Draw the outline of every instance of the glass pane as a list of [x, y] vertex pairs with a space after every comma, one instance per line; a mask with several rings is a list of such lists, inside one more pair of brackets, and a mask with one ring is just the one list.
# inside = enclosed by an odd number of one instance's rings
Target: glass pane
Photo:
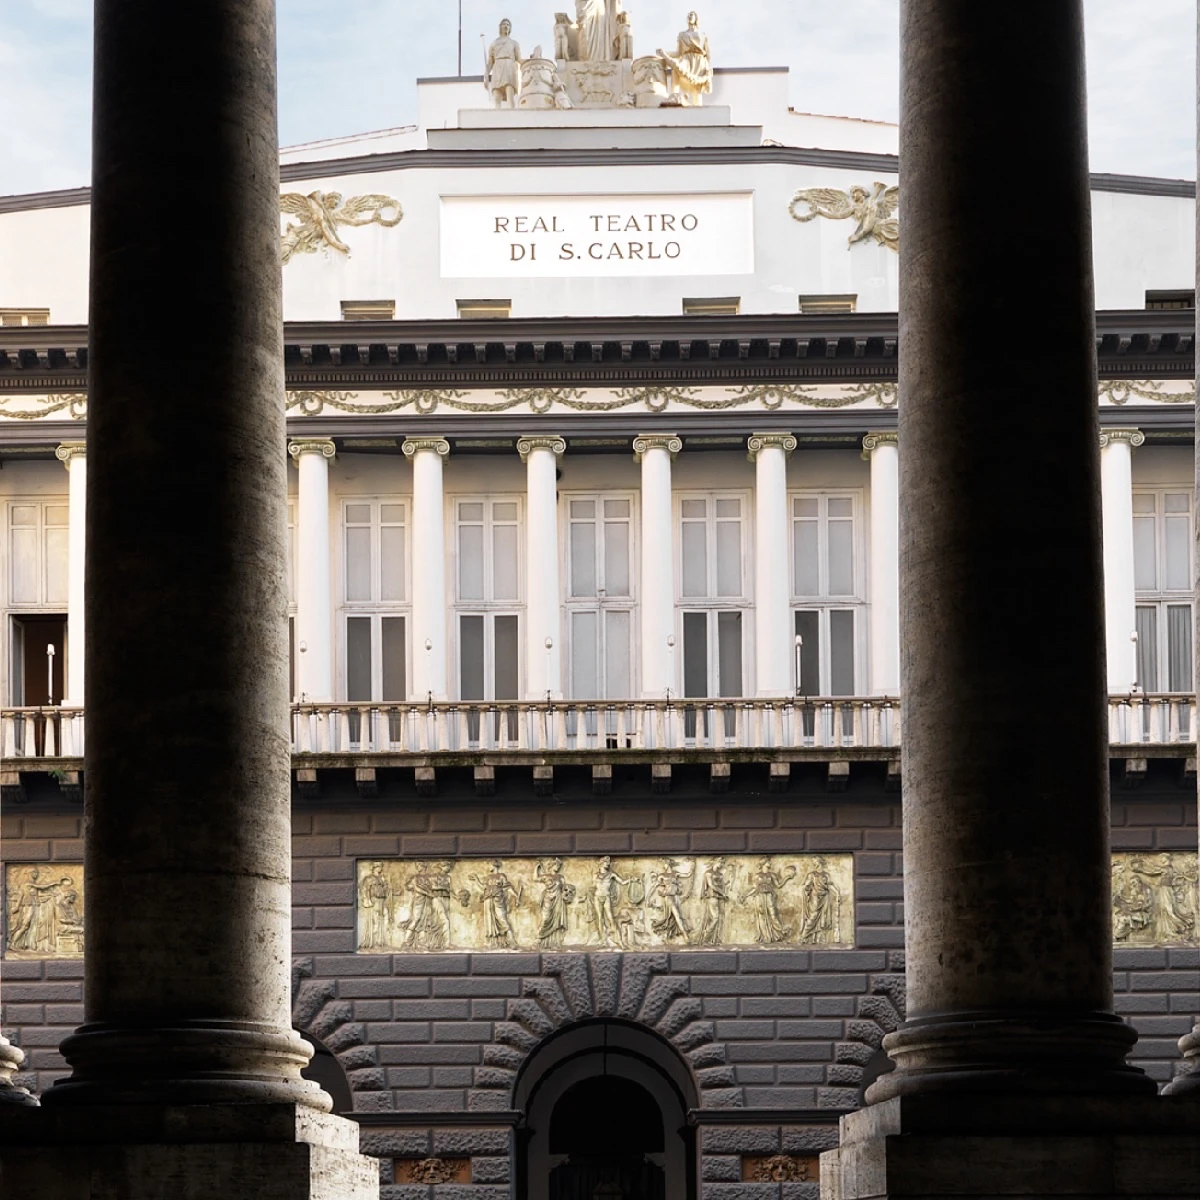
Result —
[[606, 675], [603, 697], [609, 699], [627, 699], [632, 697], [631, 660], [631, 614], [627, 611], [614, 611], [606, 614], [605, 623], [605, 651]]
[[381, 549], [381, 599], [399, 601], [405, 599], [405, 529], [403, 525], [383, 526], [380, 531]]
[[346, 506], [346, 522], [354, 524], [366, 524], [370, 523], [371, 515], [370, 505], [354, 504]]
[[740, 521], [723, 520], [716, 523], [717, 579], [717, 594], [723, 596], [740, 596], [742, 591], [741, 568], [741, 526]]
[[716, 515], [718, 519], [740, 519], [741, 501], [736, 499], [722, 499], [716, 501]]
[[820, 595], [818, 525], [815, 520], [794, 520], [793, 527], [794, 594], [798, 596], [815, 596]]
[[1191, 692], [1193, 687], [1192, 680], [1192, 609], [1190, 604], [1167, 605], [1168, 659], [1168, 689], [1173, 692]]
[[1190, 496], [1186, 493], [1171, 493], [1164, 496], [1164, 508], [1166, 513], [1190, 513]]
[[[630, 526], [628, 521], [616, 520], [605, 523], [604, 564], [604, 585], [607, 596], [626, 597], [631, 595], [630, 580]], [[627, 509], [628, 502], [622, 502]]]
[[493, 520], [497, 522], [515, 522], [517, 519], [517, 504], [514, 502], [498, 502], [493, 505]]
[[570, 666], [571, 696], [576, 699], [593, 699], [600, 698], [597, 664], [598, 655], [597, 636], [598, 613], [594, 612], [571, 613], [571, 662]]
[[828, 515], [830, 519], [839, 518], [853, 518], [853, 501], [849, 498], [830, 498], [828, 501]]
[[382, 693], [380, 699], [384, 701], [404, 701], [407, 697], [405, 617], [385, 617], [381, 619], [382, 633]]
[[1136, 611], [1136, 629], [1138, 634], [1137, 653], [1137, 682], [1144, 691], [1153, 693], [1159, 691], [1157, 625], [1157, 609], [1152, 606], [1137, 606]]
[[16, 505], [10, 509], [10, 521], [12, 526], [16, 527], [37, 526], [37, 507], [27, 505]]
[[483, 503], [467, 502], [459, 504], [459, 518], [460, 522], [482, 522], [483, 518]]
[[37, 528], [23, 527], [14, 529], [11, 535], [10, 598], [13, 603], [38, 603], [39, 597], [37, 558]]
[[717, 613], [718, 639], [718, 649], [719, 695], [726, 697], [737, 697], [743, 695], [742, 660], [742, 613], [737, 610]]
[[49, 526], [60, 526], [65, 528], [69, 522], [69, 509], [67, 506], [55, 505], [46, 507], [46, 524]]
[[47, 593], [45, 598], [47, 603], [66, 603], [68, 595], [68, 563], [69, 559], [68, 532], [66, 528], [52, 527], [45, 531], [46, 551], [46, 578]]
[[1134, 493], [1133, 498], [1133, 513], [1147, 513], [1152, 514], [1156, 511], [1155, 496], [1150, 493]]
[[495, 525], [493, 529], [493, 587], [492, 600], [515, 600], [519, 597], [518, 568], [518, 531], [516, 525]]
[[828, 528], [829, 577], [828, 590], [830, 595], [845, 596], [854, 594], [853, 547], [853, 522], [843, 520], [829, 521]]
[[609, 500], [605, 501], [604, 510], [606, 518], [612, 519], [623, 518], [628, 518], [630, 515], [630, 502], [627, 500]]
[[699, 597], [708, 595], [707, 552], [706, 523], [686, 521], [682, 525], [681, 539], [682, 559], [682, 595], [689, 597]]
[[1153, 517], [1142, 516], [1133, 518], [1134, 542], [1135, 587], [1139, 590], [1157, 590], [1157, 580], [1155, 540], [1156, 521]]
[[371, 617], [352, 617], [347, 619], [347, 701], [368, 701], [372, 699], [371, 660], [372, 656]]
[[706, 697], [709, 691], [708, 670], [708, 614], [703, 612], [683, 613], [683, 694], [688, 697]]
[[1192, 584], [1190, 564], [1190, 517], [1184, 516], [1165, 516], [1165, 559], [1164, 570], [1165, 578], [1164, 587], [1169, 590], [1190, 590]]
[[832, 610], [830, 615], [830, 694], [834, 696], [853, 696], [856, 690], [855, 685], [854, 654], [855, 647], [854, 630], [854, 613], [850, 610]]
[[684, 518], [701, 519], [706, 517], [707, 502], [702, 499], [686, 499], [681, 502], [681, 513]]
[[800, 650], [800, 677], [797, 681], [797, 694], [808, 696], [821, 695], [820, 670], [820, 614], [815, 611], [797, 611], [795, 615], [796, 636], [802, 639]]
[[385, 524], [401, 524], [404, 520], [404, 506], [401, 504], [381, 504], [381, 521]]
[[465, 600], [481, 600], [484, 596], [483, 531], [480, 525], [459, 525], [458, 537], [459, 598]]
[[484, 617], [475, 615], [460, 617], [459, 626], [460, 676], [460, 698], [465, 701], [480, 701], [484, 699]]
[[494, 631], [495, 683], [494, 698], [498, 700], [515, 699], [519, 698], [519, 668], [518, 619], [515, 615], [494, 617]]
[[572, 519], [592, 519], [595, 515], [595, 501], [573, 500], [570, 504], [570, 515]]
[[596, 528], [593, 522], [572, 522], [570, 526], [570, 595], [575, 596], [595, 596], [597, 587], [596, 572]]
[[370, 548], [371, 538], [369, 526], [347, 527], [346, 534], [346, 597], [348, 601], [367, 601], [372, 600]]
[[793, 503], [793, 516], [797, 518], [816, 519], [819, 515], [819, 501], [815, 498], [796, 498]]

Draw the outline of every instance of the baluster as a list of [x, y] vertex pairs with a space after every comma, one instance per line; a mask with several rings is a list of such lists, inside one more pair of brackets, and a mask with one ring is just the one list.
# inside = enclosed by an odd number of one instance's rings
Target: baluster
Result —
[[[540, 705], [536, 708], [528, 707], [523, 715], [520, 707], [516, 705], [517, 717], [517, 748], [523, 751], [533, 748], [532, 744], [537, 742], [537, 729], [530, 726], [536, 726], [545, 708]], [[511, 717], [506, 713], [506, 730], [511, 729]], [[511, 750], [511, 738], [509, 747]]]
[[653, 710], [653, 744], [646, 748], [654, 750], [665, 748], [667, 743], [666, 732], [666, 713], [664, 709], [656, 705]]
[[902, 729], [901, 725], [902, 715], [902, 707], [897, 703], [896, 705], [889, 705], [888, 713], [890, 726], [892, 731], [889, 745], [900, 746], [902, 738]]
[[1129, 742], [1143, 742], [1146, 738], [1144, 720], [1144, 703], [1141, 697], [1136, 696], [1131, 699], [1130, 706], [1131, 727]]
[[24, 744], [22, 752], [25, 757], [36, 758], [36, 725], [34, 714], [31, 712], [26, 714], [23, 722]]
[[1172, 743], [1178, 742], [1180, 738], [1180, 710], [1181, 702], [1173, 698], [1167, 701], [1169, 711], [1168, 720], [1169, 724], [1168, 733], [1168, 740]]
[[437, 752], [452, 749], [462, 749], [466, 743], [462, 710], [457, 707], [450, 709], [439, 707], [433, 713], [434, 737], [432, 749]]

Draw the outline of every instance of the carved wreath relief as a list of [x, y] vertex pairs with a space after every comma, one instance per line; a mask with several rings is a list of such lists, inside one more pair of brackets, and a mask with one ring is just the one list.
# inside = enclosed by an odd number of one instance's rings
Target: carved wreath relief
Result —
[[315, 191], [306, 195], [298, 193], [283, 193], [280, 197], [281, 218], [284, 222], [281, 234], [281, 260], [286, 265], [295, 254], [334, 250], [349, 258], [350, 248], [339, 235], [338, 228], [342, 226], [353, 227], [377, 224], [385, 228], [396, 227], [404, 217], [399, 201], [385, 195], [375, 194], [346, 198], [340, 193]]
[[358, 876], [358, 947], [365, 952], [469, 950], [485, 951], [611, 948], [615, 950], [697, 947], [854, 945], [853, 856], [790, 855], [633, 858], [602, 857], [483, 860], [360, 860]]
[[1119, 853], [1113, 855], [1112, 878], [1114, 942], [1119, 945], [1138, 946], [1192, 945], [1197, 939], [1197, 905], [1198, 858], [1194, 852], [1172, 853]]
[[13, 959], [77, 959], [83, 957], [84, 937], [83, 864], [50, 863], [46, 864], [8, 864], [6, 871], [6, 957]]

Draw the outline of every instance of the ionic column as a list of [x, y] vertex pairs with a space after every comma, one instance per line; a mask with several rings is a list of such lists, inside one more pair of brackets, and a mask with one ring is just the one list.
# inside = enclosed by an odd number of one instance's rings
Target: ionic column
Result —
[[413, 696], [418, 700], [445, 700], [447, 696], [447, 621], [445, 579], [446, 549], [444, 523], [443, 461], [450, 451], [449, 442], [439, 437], [421, 437], [404, 441], [402, 451], [412, 464], [413, 482], [412, 554], [415, 567], [412, 582], [412, 659]]
[[1135, 429], [1106, 429], [1099, 435], [1103, 541], [1104, 591], [1107, 662], [1107, 685], [1109, 693], [1128, 693], [1137, 678], [1137, 644], [1130, 638], [1136, 627], [1135, 596], [1134, 532], [1132, 504], [1132, 449], [1145, 443], [1144, 434]]
[[749, 457], [756, 467], [755, 516], [755, 630], [757, 694], [762, 697], [782, 697], [792, 693], [793, 630], [791, 618], [791, 591], [788, 573], [788, 554], [787, 459], [797, 446], [797, 439], [789, 433], [758, 433], [748, 438]]
[[[1039, 7], [1037, 38], [1029, 37], [1028, 6], [903, 0], [900, 183], [904, 214], [900, 251], [900, 573], [904, 828], [908, 1020], [883, 1042], [898, 1069], [872, 1085], [870, 1100], [927, 1092], [1154, 1093], [1154, 1084], [1124, 1061], [1137, 1035], [1113, 1014], [1107, 728], [1096, 368], [1082, 0]], [[1038, 186], [1015, 196], [984, 236], [966, 220], [991, 163], [1017, 158]], [[1003, 371], [978, 350], [979, 331], [1027, 302], [1036, 280], [1039, 334], [1008, 341]]]
[[557, 461], [566, 450], [565, 439], [552, 436], [530, 436], [519, 439], [517, 449], [527, 469], [526, 536], [526, 690], [529, 698], [562, 697], [560, 645], [561, 641], [557, 477]]
[[899, 474], [898, 437], [895, 432], [870, 433], [863, 438], [864, 457], [869, 459], [871, 490], [870, 521], [870, 597], [871, 693], [876, 696], [898, 696], [900, 691], [899, 598]]
[[641, 685], [643, 697], [662, 700], [668, 689], [674, 691], [674, 563], [672, 485], [672, 460], [682, 449], [682, 440], [674, 434], [652, 434], [636, 437], [633, 443], [634, 454], [641, 465], [641, 570], [639, 583], [641, 599]]
[[[160, 1195], [163, 1179], [191, 1173], [166, 1142], [198, 1137], [196, 1124], [153, 1109], [234, 1102], [248, 1115], [258, 1101], [329, 1108], [329, 1097], [299, 1075], [311, 1052], [291, 1026], [290, 750], [287, 681], [285, 518], [286, 489], [274, 0], [204, 0], [191, 38], [176, 38], [168, 7], [141, 0], [96, 0], [90, 296], [86, 618], [87, 622], [85, 884], [87, 911], [85, 1022], [61, 1047], [73, 1074], [42, 1097], [44, 1108], [121, 1104], [141, 1134], [115, 1115], [97, 1121], [89, 1139], [159, 1141], [157, 1167], [134, 1168], [115, 1150], [61, 1152], [53, 1174], [64, 1194]], [[203, 196], [218, 220], [183, 222], [162, 197]], [[197, 1159], [213, 1189], [232, 1186], [233, 1158], [214, 1153]], [[188, 337], [179, 338], [177, 295], [187, 296]], [[3, 1178], [20, 1193], [24, 1168], [16, 1161]], [[85, 1121], [60, 1113], [61, 1129], [78, 1129]]]
[[63, 701], [63, 707], [82, 707], [84, 698], [85, 632], [84, 594], [86, 498], [86, 444], [82, 442], [66, 442], [57, 447], [56, 456], [67, 468], [69, 475], [68, 584], [68, 637], [66, 691]]
[[297, 606], [295, 637], [296, 692], [308, 701], [331, 701], [333, 697], [333, 625], [330, 550], [329, 463], [336, 453], [334, 441], [327, 439], [296, 439], [289, 443], [289, 452], [296, 463], [299, 475], [298, 502], [296, 521], [296, 584]]

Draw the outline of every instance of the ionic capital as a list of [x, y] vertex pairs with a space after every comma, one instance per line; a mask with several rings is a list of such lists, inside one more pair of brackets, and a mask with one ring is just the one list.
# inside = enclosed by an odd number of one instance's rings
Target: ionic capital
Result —
[[789, 433], [755, 433], [750, 436], [747, 443], [749, 461], [754, 462], [761, 450], [776, 448], [781, 449], [788, 457], [795, 450], [798, 444], [796, 438]]
[[438, 437], [419, 437], [405, 440], [402, 446], [402, 452], [406, 458], [411, 460], [418, 452], [432, 452], [443, 458], [450, 454], [450, 445], [446, 439]]
[[288, 447], [290, 456], [298, 463], [303, 454], [318, 454], [327, 460], [334, 459], [336, 452], [336, 446], [333, 440], [313, 438], [314, 439], [299, 439], [291, 440]]
[[869, 433], [863, 437], [863, 458], [867, 459], [873, 451], [881, 447], [898, 447], [898, 433], [894, 431], [878, 431]]
[[668, 451], [673, 459], [683, 448], [682, 440], [676, 434], [651, 434], [635, 437], [633, 444], [633, 451], [636, 460], [640, 462], [646, 453], [651, 450], [660, 449]]
[[55, 449], [55, 456], [69, 470], [71, 460], [77, 457], [86, 458], [86, 443], [81, 441], [63, 442]]
[[561, 457], [566, 451], [566, 442], [562, 437], [556, 436], [536, 435], [521, 437], [517, 443], [517, 450], [523, 462], [527, 462], [531, 453], [536, 450], [547, 450], [553, 453], [556, 458]]
[[1102, 449], [1107, 447], [1110, 443], [1127, 442], [1132, 449], [1142, 446], [1146, 440], [1143, 431], [1131, 428], [1119, 428], [1117, 429], [1104, 429], [1099, 436], [1099, 444]]

